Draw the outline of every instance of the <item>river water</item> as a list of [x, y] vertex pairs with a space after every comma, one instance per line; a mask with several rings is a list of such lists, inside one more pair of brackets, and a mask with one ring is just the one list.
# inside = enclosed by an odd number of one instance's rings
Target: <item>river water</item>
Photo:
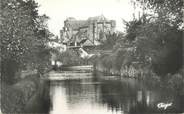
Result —
[[[51, 103], [50, 114], [117, 114], [144, 113], [172, 112], [184, 112], [183, 108], [184, 104], [183, 96], [179, 96], [174, 92], [171, 91], [164, 88], [150, 87], [142, 82], [135, 79], [122, 78], [118, 77], [110, 76], [104, 76], [101, 74], [88, 76], [81, 78], [79, 74], [74, 72], [71, 77], [75, 75], [75, 78], [62, 78], [62, 80], [54, 80], [50, 81], [50, 95]], [[67, 77], [61, 75], [59, 77]]]

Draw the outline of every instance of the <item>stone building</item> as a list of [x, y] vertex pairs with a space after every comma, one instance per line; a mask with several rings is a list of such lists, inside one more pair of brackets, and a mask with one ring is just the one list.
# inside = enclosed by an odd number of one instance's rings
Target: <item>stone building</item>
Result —
[[106, 19], [103, 15], [101, 16], [91, 17], [86, 20], [77, 20], [74, 18], [69, 18], [64, 21], [64, 26], [62, 30], [60, 30], [60, 37], [63, 43], [67, 44], [68, 45], [74, 46], [79, 45], [99, 45], [100, 43], [101, 42], [106, 39], [105, 34], [112, 34], [114, 31], [116, 24], [117, 23], [113, 20], [110, 20]]

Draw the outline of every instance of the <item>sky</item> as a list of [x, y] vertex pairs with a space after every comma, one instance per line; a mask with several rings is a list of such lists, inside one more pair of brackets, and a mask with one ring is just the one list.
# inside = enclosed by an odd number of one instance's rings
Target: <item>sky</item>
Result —
[[124, 29], [122, 19], [126, 20], [128, 21], [132, 19], [134, 10], [130, 0], [35, 0], [39, 5], [40, 6], [38, 10], [39, 10], [39, 14], [45, 14], [50, 17], [48, 24], [49, 30], [56, 35], [59, 35], [59, 30], [61, 30], [64, 24], [64, 20], [69, 17], [73, 17], [80, 20], [85, 20], [89, 18], [90, 17], [104, 15], [107, 19], [112, 20], [116, 20], [116, 30], [121, 31], [125, 30]]

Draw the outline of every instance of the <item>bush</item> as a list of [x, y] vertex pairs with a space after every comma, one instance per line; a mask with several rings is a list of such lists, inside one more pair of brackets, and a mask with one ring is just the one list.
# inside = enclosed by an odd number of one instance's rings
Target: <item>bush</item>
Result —
[[184, 78], [182, 74], [181, 73], [177, 73], [173, 75], [168, 75], [167, 78], [167, 84], [169, 87], [170, 88], [175, 90], [179, 92], [183, 91], [184, 83]]
[[15, 83], [15, 77], [17, 72], [18, 72], [20, 68], [20, 64], [16, 61], [12, 59], [6, 59], [2, 61], [1, 62], [1, 81], [8, 83], [6, 84], [11, 84]]
[[85, 62], [85, 59], [80, 58], [79, 53], [78, 55], [77, 51], [72, 50], [68, 50], [64, 52], [60, 54], [59, 53], [57, 60], [62, 62], [64, 66], [65, 65], [79, 65], [86, 64], [87, 59]]

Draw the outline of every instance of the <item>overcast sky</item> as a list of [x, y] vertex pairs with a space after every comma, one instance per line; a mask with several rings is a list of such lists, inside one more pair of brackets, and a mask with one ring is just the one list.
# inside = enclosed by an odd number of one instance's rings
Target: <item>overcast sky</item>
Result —
[[40, 5], [39, 9], [39, 13], [41, 14], [45, 14], [50, 17], [50, 20], [48, 21], [48, 25], [51, 32], [52, 32], [56, 35], [59, 35], [59, 30], [62, 29], [63, 25], [63, 21], [68, 17], [73, 17], [77, 19], [86, 19], [89, 17], [98, 16], [103, 14], [106, 18], [116, 20], [117, 26], [116, 24], [116, 29], [120, 31], [124, 30], [123, 29], [122, 18], [126, 20], [131, 20], [133, 16], [132, 15], [133, 11], [134, 13], [133, 7], [131, 4], [130, 0], [36, 0], [39, 4]]

